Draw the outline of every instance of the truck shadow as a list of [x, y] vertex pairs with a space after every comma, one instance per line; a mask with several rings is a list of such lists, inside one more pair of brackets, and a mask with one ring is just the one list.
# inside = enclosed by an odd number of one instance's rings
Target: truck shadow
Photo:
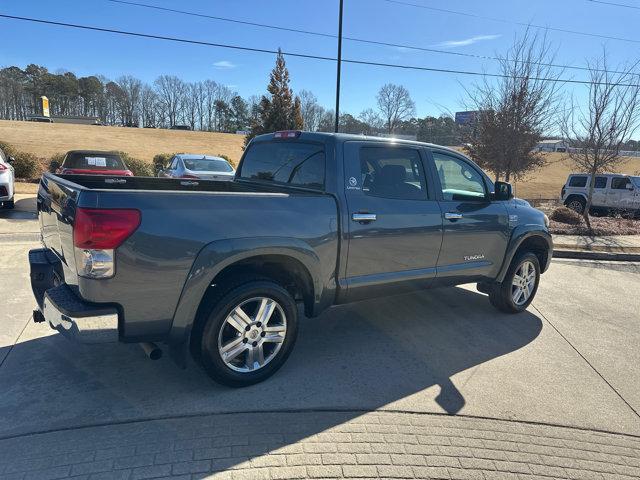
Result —
[[[316, 319], [303, 319], [294, 352], [280, 372], [266, 382], [243, 389], [230, 389], [214, 384], [195, 364], [182, 371], [167, 358], [154, 362], [147, 360], [137, 345], [77, 346], [56, 334], [24, 341], [16, 345], [0, 369], [0, 425], [0, 437], [61, 428], [137, 420], [238, 412], [280, 412], [329, 410], [337, 412], [330, 420], [314, 422], [295, 435], [268, 442], [254, 453], [260, 455], [345, 422], [360, 415], [383, 407], [455, 414], [465, 407], [464, 387], [457, 387], [451, 379], [454, 375], [520, 349], [534, 340], [542, 330], [542, 321], [530, 312], [514, 315], [500, 314], [490, 306], [486, 296], [460, 287], [361, 302], [332, 309]], [[203, 430], [212, 428], [211, 423], [203, 422]], [[226, 468], [241, 460], [230, 459]]]

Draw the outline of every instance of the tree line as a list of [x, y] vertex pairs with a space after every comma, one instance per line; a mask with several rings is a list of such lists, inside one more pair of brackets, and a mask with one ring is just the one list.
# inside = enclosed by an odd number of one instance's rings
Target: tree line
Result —
[[[0, 69], [0, 119], [25, 120], [40, 113], [40, 96], [49, 98], [51, 116], [93, 116], [107, 125], [166, 128], [176, 125], [186, 125], [195, 130], [223, 132], [235, 132], [239, 130], [255, 130], [256, 125], [270, 123], [259, 115], [265, 111], [264, 99], [270, 101], [270, 96], [254, 95], [244, 98], [230, 88], [211, 79], [195, 82], [186, 82], [174, 75], [162, 75], [150, 84], [127, 74], [112, 80], [102, 75], [78, 76], [69, 71], [53, 73], [43, 66], [31, 64], [23, 68], [12, 66]], [[415, 136], [418, 140], [455, 146], [462, 142], [462, 130], [449, 115], [420, 117], [415, 116], [415, 105], [407, 89], [400, 85], [388, 84], [381, 87], [376, 98], [376, 108], [368, 108], [356, 115], [344, 113], [339, 116], [340, 132], [369, 135], [394, 134]], [[300, 128], [310, 131], [332, 132], [334, 128], [335, 112], [322, 106], [310, 90], [302, 90], [288, 99], [300, 117]], [[279, 55], [274, 72], [287, 78], [275, 79], [276, 83], [289, 80], [283, 57]], [[273, 111], [278, 112], [279, 106], [275, 105]]]

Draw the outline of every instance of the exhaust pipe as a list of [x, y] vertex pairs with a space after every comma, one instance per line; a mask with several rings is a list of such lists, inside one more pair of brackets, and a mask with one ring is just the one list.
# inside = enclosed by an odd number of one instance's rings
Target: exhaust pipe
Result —
[[148, 358], [152, 360], [157, 360], [161, 358], [163, 353], [160, 347], [158, 347], [155, 343], [151, 342], [141, 342], [139, 344]]

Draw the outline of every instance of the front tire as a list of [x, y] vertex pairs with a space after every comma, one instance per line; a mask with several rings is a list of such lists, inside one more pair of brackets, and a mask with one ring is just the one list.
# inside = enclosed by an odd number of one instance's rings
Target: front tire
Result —
[[525, 252], [515, 257], [510, 266], [502, 283], [495, 284], [489, 296], [490, 301], [493, 306], [499, 310], [506, 313], [518, 313], [524, 311], [530, 304], [533, 300], [537, 292], [540, 278], [540, 266], [539, 261], [536, 255], [530, 252]]
[[14, 199], [13, 197], [8, 201], [4, 202], [4, 208], [9, 210], [14, 209], [15, 203], [14, 204]]
[[566, 207], [580, 214], [584, 212], [586, 205], [586, 201], [582, 197], [575, 196], [568, 198], [565, 204]]
[[233, 387], [243, 387], [263, 381], [275, 373], [284, 363], [293, 349], [297, 334], [297, 306], [291, 294], [278, 284], [267, 280], [260, 280], [243, 284], [233, 289], [226, 294], [214, 305], [203, 329], [200, 344], [200, 360], [207, 374], [216, 382]]

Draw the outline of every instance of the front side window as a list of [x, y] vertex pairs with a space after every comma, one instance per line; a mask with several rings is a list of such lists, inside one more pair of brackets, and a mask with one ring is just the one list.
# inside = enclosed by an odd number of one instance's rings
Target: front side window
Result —
[[426, 183], [421, 160], [418, 150], [407, 148], [379, 147], [365, 147], [360, 150], [360, 157], [361, 181], [363, 193], [369, 195], [397, 199], [420, 200], [426, 199]]
[[479, 201], [486, 199], [486, 189], [483, 176], [467, 162], [459, 158], [437, 152], [433, 152], [435, 166], [441, 185], [444, 200], [463, 201]]
[[324, 188], [325, 174], [325, 153], [322, 145], [290, 141], [257, 142], [250, 146], [245, 155], [241, 167], [240, 178], [289, 184], [307, 188], [320, 189]]
[[586, 186], [587, 182], [587, 177], [585, 176], [574, 176], [570, 178], [569, 183], [569, 187], [575, 187], [582, 188]]
[[611, 188], [614, 189], [623, 190], [627, 189], [627, 185], [631, 185], [631, 182], [629, 178], [623, 177], [614, 177], [616, 178], [612, 178]]
[[595, 181], [594, 188], [599, 189], [606, 188], [607, 181], [607, 177], [596, 177]]

